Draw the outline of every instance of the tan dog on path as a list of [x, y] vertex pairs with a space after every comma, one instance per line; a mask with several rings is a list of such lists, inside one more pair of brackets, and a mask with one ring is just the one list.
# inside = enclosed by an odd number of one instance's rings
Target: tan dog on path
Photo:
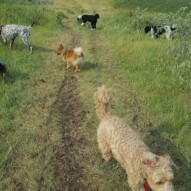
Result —
[[67, 50], [61, 43], [60, 45], [56, 50], [57, 55], [61, 55], [62, 60], [66, 63], [66, 69], [72, 68], [71, 67], [72, 65], [75, 69], [74, 73], [75, 72], [79, 72], [84, 62], [84, 56], [83, 51], [81, 47], [77, 47], [72, 50]]
[[133, 191], [144, 191], [144, 184], [146, 180], [153, 191], [174, 191], [174, 187], [172, 182], [174, 177], [172, 166], [175, 165], [171, 159], [169, 155], [162, 156], [158, 156], [152, 153], [149, 148], [142, 140], [138, 134], [120, 118], [111, 114], [109, 110], [109, 103], [112, 96], [111, 91], [104, 86], [98, 88], [94, 95], [94, 99], [96, 106], [96, 113], [100, 121], [100, 123], [97, 132], [97, 136], [98, 144], [102, 154], [103, 160], [109, 161], [113, 154], [115, 158], [121, 165], [125, 170], [128, 176], [128, 183], [132, 190]]

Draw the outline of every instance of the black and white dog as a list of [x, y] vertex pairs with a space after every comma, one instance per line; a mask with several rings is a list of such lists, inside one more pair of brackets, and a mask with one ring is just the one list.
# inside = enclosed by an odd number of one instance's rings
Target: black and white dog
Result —
[[92, 15], [88, 15], [84, 14], [85, 15], [79, 15], [77, 18], [78, 21], [82, 23], [80, 24], [83, 25], [88, 22], [92, 23], [91, 24], [92, 29], [96, 29], [97, 18], [98, 20], [100, 18], [99, 14]]
[[159, 38], [162, 34], [166, 34], [165, 35], [167, 39], [167, 40], [171, 41], [173, 37], [173, 31], [176, 30], [176, 26], [174, 23], [172, 26], [168, 26], [168, 25], [162, 27], [160, 26], [146, 26], [144, 29], [145, 33], [149, 33], [151, 34], [151, 38]]
[[165, 31], [165, 35], [168, 41], [171, 41], [173, 37], [173, 31], [176, 30], [176, 25], [175, 24], [171, 26], [165, 26], [163, 27]]
[[164, 27], [158, 26], [146, 26], [144, 29], [145, 33], [150, 33], [151, 34], [151, 38], [159, 38], [161, 34], [162, 35], [164, 32], [165, 34], [165, 29], [162, 28]]

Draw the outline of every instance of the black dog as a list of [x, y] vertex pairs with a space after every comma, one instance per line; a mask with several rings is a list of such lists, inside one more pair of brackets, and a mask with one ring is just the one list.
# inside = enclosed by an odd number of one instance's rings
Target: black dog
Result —
[[96, 29], [97, 18], [98, 20], [100, 18], [99, 14], [94, 14], [96, 15], [79, 15], [77, 18], [77, 20], [81, 22], [81, 25], [83, 25], [87, 22], [90, 22], [92, 27], [92, 29]]
[[6, 73], [6, 68], [5, 64], [3, 64], [0, 60], [0, 73], [3, 79]]

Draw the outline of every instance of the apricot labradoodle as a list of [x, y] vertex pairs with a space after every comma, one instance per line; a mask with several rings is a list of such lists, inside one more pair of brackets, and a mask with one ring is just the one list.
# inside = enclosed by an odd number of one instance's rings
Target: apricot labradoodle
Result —
[[98, 144], [102, 154], [103, 158], [108, 162], [111, 158], [112, 154], [125, 170], [128, 176], [128, 183], [132, 190], [133, 191], [144, 191], [144, 184], [146, 180], [153, 191], [174, 191], [174, 187], [172, 182], [174, 177], [172, 166], [175, 165], [171, 159], [169, 155], [162, 156], [158, 156], [152, 153], [146, 144], [141, 140], [140, 136], [121, 119], [116, 116], [113, 116], [109, 110], [109, 103], [112, 96], [111, 91], [104, 86], [98, 88], [94, 95], [94, 99], [96, 106], [96, 114], [100, 121], [97, 133]]

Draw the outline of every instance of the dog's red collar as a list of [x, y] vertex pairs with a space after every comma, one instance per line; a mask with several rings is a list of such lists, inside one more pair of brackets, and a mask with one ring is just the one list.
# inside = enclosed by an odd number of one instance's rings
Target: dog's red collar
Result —
[[145, 191], [149, 191], [149, 185], [147, 179], [145, 181]]

